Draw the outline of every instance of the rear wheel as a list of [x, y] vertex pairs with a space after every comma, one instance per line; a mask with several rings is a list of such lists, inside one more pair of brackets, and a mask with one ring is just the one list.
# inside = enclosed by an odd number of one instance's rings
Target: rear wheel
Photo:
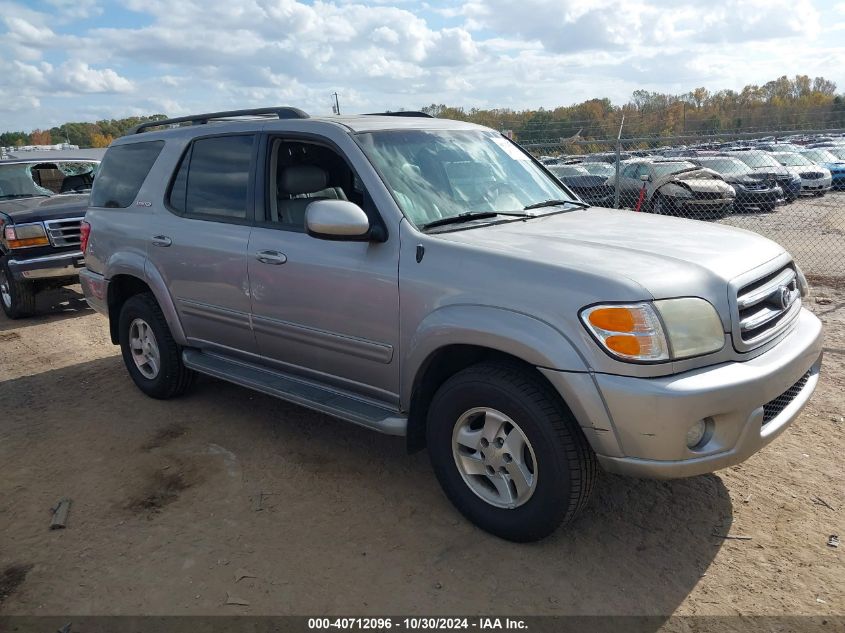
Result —
[[16, 319], [31, 316], [35, 311], [35, 303], [36, 289], [32, 283], [16, 280], [12, 274], [5, 256], [0, 262], [0, 303], [6, 316], [12, 319]]
[[119, 317], [119, 337], [122, 355], [127, 369], [136, 386], [148, 396], [159, 399], [168, 399], [182, 394], [193, 382], [194, 372], [185, 367], [181, 359], [181, 350], [172, 337], [165, 318], [154, 296], [150, 293], [142, 293], [129, 298], [122, 307]]
[[481, 528], [505, 539], [523, 542], [541, 539], [574, 518], [587, 502], [597, 471], [595, 456], [571, 414], [554, 392], [528, 369], [504, 363], [482, 363], [463, 370], [445, 382], [432, 399], [427, 425], [428, 448], [435, 472], [446, 494], [459, 511]]

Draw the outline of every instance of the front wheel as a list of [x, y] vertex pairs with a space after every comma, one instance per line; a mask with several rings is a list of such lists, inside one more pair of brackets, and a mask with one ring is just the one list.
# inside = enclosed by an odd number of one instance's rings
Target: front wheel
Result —
[[597, 471], [595, 456], [570, 412], [550, 387], [528, 369], [504, 363], [481, 363], [459, 372], [444, 383], [433, 397], [427, 423], [427, 442], [433, 467], [444, 492], [460, 512], [482, 529], [508, 540], [523, 542], [539, 540], [574, 518], [587, 502]]
[[30, 282], [15, 280], [5, 258], [0, 261], [0, 303], [6, 316], [11, 319], [17, 319], [30, 316], [35, 313], [35, 301], [36, 293], [34, 285]]
[[181, 351], [171, 334], [165, 318], [154, 296], [150, 293], [142, 293], [129, 298], [122, 307], [119, 317], [119, 338], [123, 360], [130, 375], [138, 388], [148, 396], [158, 399], [168, 399], [182, 394], [192, 383], [195, 373], [183, 365], [181, 358]]

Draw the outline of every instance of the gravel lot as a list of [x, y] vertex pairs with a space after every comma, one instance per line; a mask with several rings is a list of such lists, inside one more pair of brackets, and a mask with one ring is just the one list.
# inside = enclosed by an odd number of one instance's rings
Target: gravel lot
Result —
[[[164, 403], [148, 399], [133, 387], [107, 334], [106, 320], [88, 310], [75, 288], [43, 296], [40, 317], [20, 322], [0, 321], [0, 614], [361, 614], [841, 614], [845, 611], [843, 549], [827, 546], [831, 534], [845, 535], [845, 472], [841, 463], [845, 429], [845, 289], [817, 286], [808, 305], [827, 323], [826, 356], [818, 391], [798, 421], [776, 442], [741, 466], [706, 476], [664, 483], [602, 475], [589, 507], [571, 527], [536, 545], [516, 545], [486, 535], [462, 519], [440, 492], [424, 452], [408, 457], [402, 442], [218, 381], [204, 378], [185, 398]], [[67, 530], [49, 531], [50, 508], [63, 496], [73, 499]], [[250, 604], [241, 606], [226, 604], [231, 597]], [[726, 534], [751, 537], [747, 540], [723, 539]]]

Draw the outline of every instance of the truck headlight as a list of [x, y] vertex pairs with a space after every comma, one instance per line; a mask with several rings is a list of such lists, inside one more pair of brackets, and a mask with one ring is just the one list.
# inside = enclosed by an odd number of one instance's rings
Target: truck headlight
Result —
[[639, 362], [657, 362], [687, 358], [717, 351], [723, 347], [725, 339], [721, 321], [714, 307], [708, 302], [699, 298], [681, 298], [631, 304], [611, 304], [592, 306], [581, 311], [582, 322], [602, 347], [613, 356], [623, 360]]
[[665, 361], [669, 359], [668, 347], [662, 325], [654, 309], [650, 303], [602, 305], [589, 307], [581, 312], [582, 321], [603, 348], [612, 355], [623, 360], [631, 360], [645, 362]]
[[692, 297], [656, 301], [654, 305], [663, 321], [668, 336], [670, 352], [673, 359], [687, 358], [717, 351], [724, 346], [725, 336], [721, 321], [714, 307], [704, 299]]
[[28, 223], [30, 224], [8, 225], [4, 226], [4, 238], [10, 249], [24, 248], [31, 247], [49, 245], [49, 241], [43, 223]]

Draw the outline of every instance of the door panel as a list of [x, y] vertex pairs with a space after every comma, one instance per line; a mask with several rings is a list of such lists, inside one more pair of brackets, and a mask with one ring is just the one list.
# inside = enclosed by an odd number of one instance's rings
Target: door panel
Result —
[[208, 344], [230, 348], [253, 354], [257, 353], [255, 338], [250, 327], [250, 309], [249, 284], [246, 257], [251, 227], [182, 217], [169, 214], [157, 217], [152, 230], [153, 236], [167, 236], [173, 243], [169, 246], [150, 245], [148, 249], [149, 263], [158, 269], [173, 297], [189, 343], [202, 347]]
[[[381, 243], [329, 241], [314, 238], [302, 232], [255, 226], [249, 244], [248, 267], [252, 298], [253, 326], [260, 354], [271, 362], [293, 371], [314, 377], [387, 401], [398, 402], [398, 378], [396, 346], [398, 339], [398, 255], [394, 242]], [[282, 264], [265, 263], [259, 260], [263, 251], [274, 251], [285, 256]]]

